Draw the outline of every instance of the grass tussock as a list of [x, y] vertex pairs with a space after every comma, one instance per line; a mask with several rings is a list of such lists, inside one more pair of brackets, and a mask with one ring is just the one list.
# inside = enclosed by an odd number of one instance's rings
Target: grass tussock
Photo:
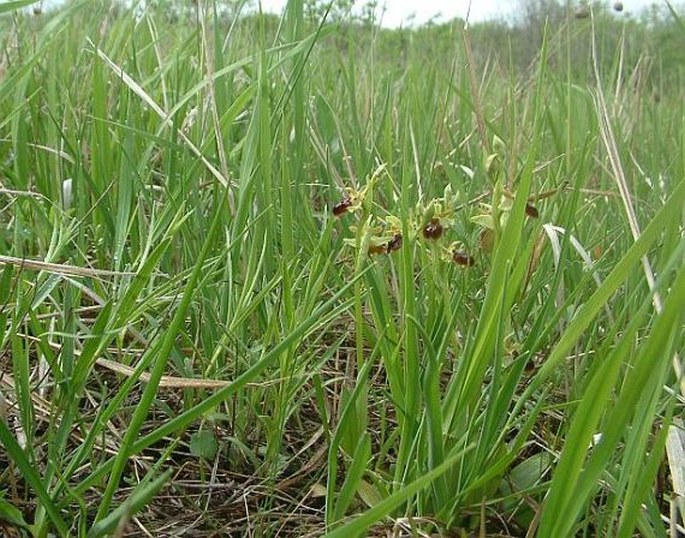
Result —
[[76, 0], [44, 14], [9, 10], [31, 2], [0, 4], [0, 225], [0, 534], [11, 536], [634, 536], [672, 536], [682, 525], [682, 442], [685, 164], [683, 70], [670, 49], [651, 50], [667, 24], [682, 30], [682, 18], [674, 7], [661, 22], [618, 21], [605, 9], [578, 20], [571, 9], [542, 32], [528, 63], [491, 45], [501, 26], [449, 24], [391, 31], [360, 21], [314, 16], [293, 0], [282, 16], [239, 16], [208, 0], [175, 10]]

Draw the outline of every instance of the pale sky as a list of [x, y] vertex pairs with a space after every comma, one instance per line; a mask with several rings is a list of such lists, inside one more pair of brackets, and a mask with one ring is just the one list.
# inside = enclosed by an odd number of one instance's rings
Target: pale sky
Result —
[[[378, 0], [379, 5], [385, 4], [386, 10], [383, 19], [383, 25], [389, 27], [396, 27], [402, 24], [406, 26], [410, 21], [411, 14], [416, 14], [414, 22], [418, 24], [427, 21], [439, 13], [443, 16], [435, 21], [448, 20], [457, 17], [466, 18], [470, 0]], [[518, 5], [518, 0], [473, 0], [471, 3], [470, 20], [475, 21], [498, 17], [504, 18], [512, 14]], [[657, 0], [623, 0], [624, 13], [634, 14], [643, 8], [654, 3], [665, 3]], [[287, 0], [261, 0], [262, 10], [279, 13]], [[365, 0], [357, 0], [356, 5], [366, 4]], [[613, 5], [613, 0], [607, 0], [607, 4]]]

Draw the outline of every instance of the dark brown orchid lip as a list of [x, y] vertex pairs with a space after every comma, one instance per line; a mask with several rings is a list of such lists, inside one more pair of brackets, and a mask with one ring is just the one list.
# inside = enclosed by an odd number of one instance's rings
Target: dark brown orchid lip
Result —
[[452, 258], [454, 262], [458, 265], [466, 267], [470, 267], [475, 265], [475, 259], [464, 251], [454, 251], [452, 254]]
[[533, 218], [537, 218], [539, 217], [539, 213], [538, 209], [529, 203], [527, 203], [525, 208], [525, 212], [527, 216]]
[[393, 251], [399, 250], [402, 246], [403, 242], [402, 234], [396, 233], [393, 237], [387, 244], [387, 252], [389, 253]]
[[341, 216], [348, 211], [351, 205], [352, 205], [352, 201], [350, 197], [345, 197], [340, 201], [335, 204], [332, 209], [333, 215], [337, 217]]
[[422, 231], [424, 238], [429, 239], [438, 239], [442, 234], [444, 230], [438, 218], [433, 218], [430, 222], [425, 225]]

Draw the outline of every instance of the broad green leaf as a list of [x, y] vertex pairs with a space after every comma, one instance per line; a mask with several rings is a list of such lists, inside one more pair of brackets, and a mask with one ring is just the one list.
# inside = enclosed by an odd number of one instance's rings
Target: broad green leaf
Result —
[[216, 439], [214, 433], [208, 430], [202, 430], [191, 435], [190, 444], [190, 450], [192, 455], [207, 460], [213, 460], [218, 450], [218, 444]]

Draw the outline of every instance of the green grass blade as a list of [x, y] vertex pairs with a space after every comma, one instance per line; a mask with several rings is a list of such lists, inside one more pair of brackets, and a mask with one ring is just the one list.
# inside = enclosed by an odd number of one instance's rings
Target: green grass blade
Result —
[[326, 538], [340, 538], [358, 535], [367, 530], [371, 525], [387, 516], [419, 491], [430, 486], [431, 482], [443, 474], [462, 457], [471, 447], [467, 447], [467, 449], [456, 453], [450, 456], [440, 465], [429, 471], [419, 478], [387, 497], [352, 521], [326, 534]]
[[0, 14], [3, 14], [29, 6], [38, 2], [40, 0], [4, 0], [0, 5]]
[[54, 526], [56, 531], [62, 536], [66, 536], [69, 531], [69, 527], [63, 519], [56, 505], [45, 487], [40, 475], [33, 465], [28, 460], [24, 451], [19, 445], [10, 431], [4, 421], [0, 420], [0, 443], [4, 446], [5, 450], [8, 455], [21, 471], [22, 475], [36, 494], [46, 512], [48, 517]]

